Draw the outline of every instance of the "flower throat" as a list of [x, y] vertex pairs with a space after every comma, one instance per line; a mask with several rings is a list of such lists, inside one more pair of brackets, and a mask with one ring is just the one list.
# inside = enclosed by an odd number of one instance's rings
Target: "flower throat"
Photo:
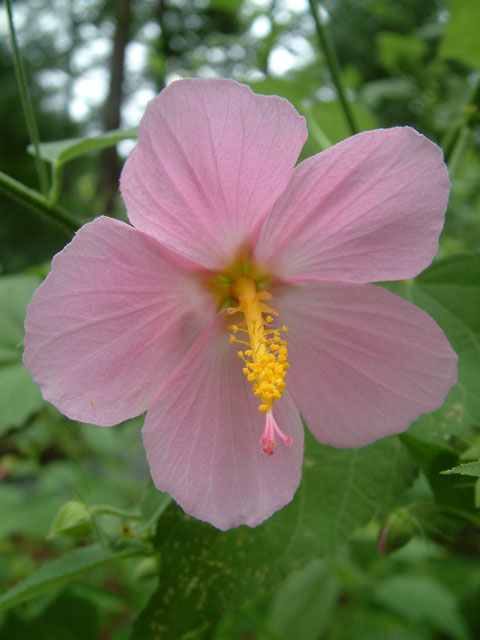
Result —
[[273, 318], [279, 314], [265, 302], [273, 298], [268, 291], [257, 291], [255, 280], [246, 274], [234, 279], [231, 285], [231, 293], [238, 301], [238, 306], [226, 308], [226, 314], [242, 313], [244, 317], [243, 321], [228, 327], [231, 332], [230, 342], [244, 345], [248, 348], [237, 352], [238, 357], [244, 362], [243, 372], [249, 382], [253, 383], [253, 392], [260, 400], [259, 411], [266, 413], [266, 422], [264, 434], [260, 442], [266, 455], [273, 455], [276, 435], [288, 446], [292, 441], [281, 431], [273, 417], [272, 411], [274, 401], [281, 397], [286, 387], [285, 378], [289, 366], [287, 362], [287, 342], [280, 334], [289, 331], [285, 325], [278, 329], [272, 329]]

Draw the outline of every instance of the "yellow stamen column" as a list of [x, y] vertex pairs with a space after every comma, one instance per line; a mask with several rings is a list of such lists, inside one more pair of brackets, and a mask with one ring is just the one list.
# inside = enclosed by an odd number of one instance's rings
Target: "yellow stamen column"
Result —
[[[254, 383], [253, 392], [261, 399], [260, 411], [271, 412], [274, 400], [279, 399], [285, 388], [284, 379], [288, 368], [286, 340], [281, 338], [280, 331], [287, 331], [286, 327], [279, 329], [270, 329], [269, 325], [274, 321], [270, 314], [276, 315], [276, 311], [262, 301], [272, 298], [270, 294], [264, 291], [257, 291], [255, 281], [250, 276], [239, 276], [232, 284], [232, 294], [238, 301], [238, 307], [230, 308], [227, 312], [232, 313], [241, 312], [245, 318], [244, 322], [230, 327], [234, 334], [240, 331], [247, 333], [249, 338], [247, 345], [250, 349], [238, 352], [239, 357], [243, 359], [245, 364], [243, 371], [249, 381]], [[232, 335], [230, 341], [246, 344]], [[265, 319], [262, 314], [268, 314]]]

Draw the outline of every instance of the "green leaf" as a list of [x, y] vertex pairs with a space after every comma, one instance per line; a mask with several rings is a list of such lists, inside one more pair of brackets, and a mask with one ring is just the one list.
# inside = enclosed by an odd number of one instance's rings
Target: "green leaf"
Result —
[[34, 291], [42, 281], [34, 275], [13, 275], [0, 278], [0, 434], [13, 427], [20, 426], [30, 415], [41, 407], [43, 402], [40, 391], [23, 365], [22, 358], [24, 330], [23, 325], [26, 308]]
[[0, 611], [14, 606], [44, 593], [56, 587], [62, 586], [86, 572], [101, 567], [118, 562], [126, 558], [141, 554], [141, 550], [137, 547], [129, 547], [120, 551], [104, 548], [98, 545], [73, 550], [54, 560], [43, 565], [24, 580], [18, 583], [0, 597]]
[[452, 468], [448, 470], [442, 471], [443, 474], [458, 474], [477, 477], [480, 477], [480, 461], [476, 462], [472, 462], [459, 465]]
[[451, 0], [450, 7], [450, 19], [440, 49], [440, 55], [445, 58], [452, 58], [460, 61], [474, 68], [480, 68], [480, 39], [478, 36], [478, 26], [480, 23], [480, 3], [476, 0]]
[[177, 640], [218, 620], [225, 610], [270, 593], [293, 570], [300, 569], [314, 558], [331, 553], [357, 528], [381, 513], [391, 505], [413, 480], [413, 469], [408, 456], [397, 438], [388, 438], [359, 450], [339, 450], [320, 445], [308, 436], [302, 483], [292, 503], [255, 529], [243, 527], [223, 533], [206, 524], [188, 517], [176, 506], [170, 507], [159, 521], [156, 544], [162, 558], [162, 579], [159, 589], [135, 625], [132, 639]]
[[290, 640], [294, 638], [298, 640], [315, 640], [325, 634], [332, 613], [336, 605], [340, 590], [340, 584], [335, 574], [327, 562], [320, 560], [315, 560], [301, 571], [292, 573], [275, 595], [268, 619], [271, 628], [277, 635], [279, 639]]
[[342, 614], [336, 616], [334, 632], [328, 637], [332, 640], [433, 640], [432, 634], [426, 635], [424, 626], [419, 629], [412, 628], [412, 625], [396, 616], [379, 609], [378, 605], [374, 607], [367, 604], [360, 606], [348, 602], [342, 606]]
[[[318, 68], [314, 65], [299, 72], [296, 83], [280, 78], [270, 78], [249, 83], [253, 90], [258, 93], [277, 95], [287, 98], [297, 109], [300, 113], [306, 116], [309, 133], [309, 141], [316, 141], [311, 150], [307, 140], [307, 151], [315, 152], [348, 137], [351, 133], [346, 121], [342, 107], [338, 99], [329, 102], [317, 101], [312, 104], [312, 95], [318, 88]], [[374, 113], [358, 102], [351, 102], [349, 105], [360, 130], [375, 129], [378, 124]], [[303, 149], [302, 156], [306, 155]]]
[[413, 70], [414, 66], [419, 64], [428, 51], [428, 47], [425, 41], [417, 37], [389, 31], [384, 31], [377, 34], [377, 45], [379, 58], [382, 65], [387, 70], [395, 71], [406, 67]]
[[[310, 134], [314, 135], [314, 128], [315, 124], [321, 127], [333, 145], [334, 144], [350, 136], [351, 132], [347, 125], [339, 101], [333, 101], [331, 102], [319, 102], [310, 107], [303, 108], [308, 119], [307, 122]], [[378, 126], [377, 120], [373, 114], [369, 109], [358, 103], [351, 102], [350, 106], [360, 131], [374, 129]]]
[[405, 619], [417, 622], [426, 622], [441, 633], [447, 633], [450, 637], [460, 640], [467, 640], [471, 637], [459, 611], [454, 595], [441, 584], [432, 578], [425, 576], [396, 576], [382, 581], [373, 591], [373, 599]]
[[150, 481], [142, 497], [140, 505], [140, 511], [145, 522], [141, 530], [145, 531], [154, 526], [157, 521], [172, 501], [172, 499], [168, 493], [159, 491], [155, 486], [152, 481]]
[[[95, 136], [84, 138], [76, 138], [50, 142], [40, 144], [40, 153], [43, 159], [53, 164], [60, 165], [91, 152], [113, 146], [119, 142], [126, 139], [136, 139], [138, 136], [138, 127], [132, 127], [125, 129], [117, 129]], [[33, 150], [30, 145], [27, 150], [32, 154]]]
[[0, 640], [50, 640], [54, 639], [63, 640], [91, 640], [100, 636], [99, 619], [99, 612], [93, 604], [84, 598], [77, 597], [68, 593], [62, 593], [49, 607], [38, 616], [31, 620], [27, 620], [11, 611], [0, 631]]
[[458, 454], [451, 449], [418, 437], [410, 433], [404, 433], [400, 436], [409, 451], [412, 458], [425, 475], [430, 485], [438, 503], [450, 506], [467, 511], [473, 507], [474, 501], [473, 491], [457, 478], [448, 478], [441, 474], [446, 468], [450, 467], [458, 462]]

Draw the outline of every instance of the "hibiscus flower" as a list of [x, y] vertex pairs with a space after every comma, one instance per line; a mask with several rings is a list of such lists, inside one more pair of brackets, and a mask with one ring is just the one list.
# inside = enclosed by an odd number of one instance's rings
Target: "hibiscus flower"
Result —
[[223, 530], [242, 524], [256, 526], [291, 500], [300, 482], [303, 453], [303, 419], [319, 442], [339, 447], [358, 447], [406, 429], [420, 414], [438, 409], [456, 378], [456, 357], [438, 325], [423, 311], [371, 282], [412, 278], [429, 264], [436, 253], [450, 187], [440, 148], [409, 127], [362, 132], [294, 166], [307, 136], [305, 123], [289, 102], [279, 97], [256, 95], [246, 86], [227, 80], [187, 80], [174, 82], [150, 103], [141, 124], [138, 144], [127, 160], [121, 178], [121, 190], [132, 226], [103, 216], [84, 226], [53, 261], [51, 272], [34, 296], [27, 312], [24, 362], [50, 402], [71, 419], [110, 426], [147, 411], [143, 433], [151, 474], [158, 488], [169, 492], [186, 512]]

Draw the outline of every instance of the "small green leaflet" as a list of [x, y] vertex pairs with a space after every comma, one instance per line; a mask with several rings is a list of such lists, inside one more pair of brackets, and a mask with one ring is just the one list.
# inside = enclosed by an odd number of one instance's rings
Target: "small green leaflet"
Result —
[[[75, 138], [43, 143], [40, 144], [40, 153], [43, 159], [55, 165], [62, 165], [76, 158], [91, 152], [113, 146], [119, 142], [126, 139], [136, 139], [138, 136], [138, 127], [132, 127], [125, 129], [118, 129], [106, 132], [98, 135], [85, 138]], [[33, 153], [33, 148], [30, 144], [28, 148], [29, 153]]]

